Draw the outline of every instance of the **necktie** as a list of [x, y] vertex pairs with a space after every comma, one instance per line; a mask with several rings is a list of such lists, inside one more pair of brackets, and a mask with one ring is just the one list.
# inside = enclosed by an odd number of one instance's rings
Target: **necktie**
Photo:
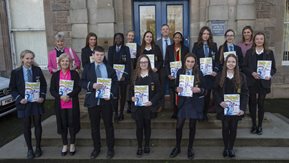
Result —
[[29, 69], [27, 69], [27, 78], [28, 82], [32, 82], [33, 81], [32, 76], [31, 70]]
[[190, 71], [187, 71], [187, 75], [190, 75]]
[[116, 48], [116, 52], [119, 52], [120, 51], [120, 47], [118, 45]]
[[229, 47], [229, 51], [234, 51], [234, 49], [233, 45], [230, 45]]
[[96, 70], [96, 75], [99, 79], [101, 76], [100, 65], [97, 65]]
[[204, 44], [204, 51], [205, 57], [208, 57], [209, 55], [209, 49], [207, 44]]

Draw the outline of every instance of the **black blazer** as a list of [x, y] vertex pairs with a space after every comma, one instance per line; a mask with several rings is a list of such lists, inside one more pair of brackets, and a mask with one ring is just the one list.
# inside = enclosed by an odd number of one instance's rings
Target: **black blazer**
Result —
[[[246, 74], [247, 78], [247, 82], [249, 87], [254, 85], [257, 80], [252, 76], [253, 71], [254, 72], [257, 72], [257, 59], [256, 55], [255, 48], [252, 48], [248, 50], [245, 57], [244, 62], [243, 72]], [[273, 51], [271, 50], [265, 50], [263, 56], [263, 60], [271, 60], [272, 62], [271, 72], [271, 76], [272, 76], [277, 72], [275, 60]], [[261, 80], [260, 78], [262, 86], [270, 90], [271, 84], [271, 79], [269, 80]]]
[[130, 51], [128, 46], [122, 45], [120, 50], [117, 54], [116, 49], [116, 45], [112, 45], [114, 46], [110, 46], [108, 52], [108, 63], [112, 68], [113, 66], [113, 64], [124, 64], [125, 66], [125, 70], [124, 68], [125, 74], [124, 72], [123, 76], [125, 79], [125, 81], [123, 82], [127, 83], [129, 81], [131, 72], [131, 68]]
[[[84, 68], [86, 64], [90, 64], [91, 63], [90, 60], [90, 56], [94, 55], [93, 54], [93, 51], [89, 48], [91, 47], [84, 47], [83, 49], [82, 47], [81, 54], [81, 60], [83, 68]], [[103, 62], [105, 63], [107, 62], [106, 59], [105, 57]]]
[[[224, 54], [224, 52], [228, 52], [228, 48], [226, 42], [225, 44], [220, 46], [216, 57], [216, 61], [217, 61], [219, 68], [220, 71], [222, 71], [224, 60], [224, 56], [220, 54], [223, 52]], [[240, 47], [234, 44], [234, 49], [236, 52], [236, 54], [238, 58], [238, 64], [241, 72], [243, 65], [243, 56], [242, 51]], [[222, 58], [219, 57], [223, 56], [222, 57]]]
[[[84, 106], [89, 108], [97, 106], [97, 101], [95, 95], [96, 91], [97, 90], [93, 89], [93, 84], [96, 83], [97, 79], [95, 69], [95, 63], [91, 63], [87, 65], [86, 65], [82, 74], [81, 81], [81, 87], [87, 91], [85, 97]], [[111, 95], [110, 100], [107, 101], [103, 99], [100, 99], [100, 105], [103, 105], [109, 103], [111, 104], [112, 99], [118, 97], [118, 85], [116, 73], [114, 69], [107, 64], [105, 64], [107, 70], [108, 78], [110, 78], [112, 79], [111, 90]]]
[[[72, 92], [67, 95], [72, 99], [72, 110], [73, 124], [74, 134], [76, 134], [80, 129], [80, 114], [79, 101], [78, 94], [79, 94], [81, 90], [80, 83], [80, 78], [78, 73], [74, 70], [70, 70], [71, 76], [71, 80], [75, 81], [74, 82], [73, 88]], [[60, 71], [58, 71], [54, 73], [53, 72], [51, 80], [50, 91], [51, 95], [55, 98], [55, 111], [57, 122], [57, 132], [60, 134], [64, 132], [63, 130], [63, 126], [61, 124], [61, 116], [60, 112], [61, 108], [60, 103], [59, 87], [60, 75]]]
[[[160, 48], [162, 55], [163, 53], [163, 47], [162, 42], [163, 44], [162, 39], [161, 37], [160, 39], [156, 41], [156, 46], [157, 44]], [[167, 38], [170, 40], [171, 46], [173, 44], [173, 40], [171, 38]]]
[[[25, 82], [23, 72], [23, 68], [22, 66], [12, 70], [11, 75], [9, 87], [12, 92], [12, 96], [15, 101], [16, 106], [17, 110], [25, 110], [26, 106], [27, 107], [29, 106], [26, 104], [21, 104], [20, 101], [25, 98]], [[45, 99], [46, 98], [47, 84], [44, 76], [40, 68], [36, 66], [32, 66], [32, 72], [33, 82], [39, 81], [40, 83], [40, 97]], [[43, 109], [43, 104], [44, 103], [40, 104], [36, 102], [32, 102], [31, 108], [32, 107], [39, 107], [39, 109]]]
[[[226, 83], [226, 81], [225, 79], [224, 86], [222, 89], [219, 85], [221, 78], [221, 73], [216, 76], [216, 77], [214, 89], [214, 97], [216, 102], [216, 106], [217, 118], [219, 119], [223, 119], [224, 115], [224, 108], [220, 106], [220, 103], [224, 101], [224, 94], [240, 94], [240, 110], [242, 110], [245, 112], [248, 103], [249, 97], [249, 92], [247, 84], [246, 77], [243, 73], [240, 73], [241, 83], [241, 88], [238, 92], [238, 90], [236, 90], [235, 86], [229, 85], [231, 83]], [[230, 87], [235, 89], [230, 90], [227, 92], [225, 92], [224, 88], [225, 86]], [[240, 116], [239, 118], [241, 118]]]
[[[201, 90], [201, 92], [199, 93], [195, 93], [194, 92], [193, 97], [189, 97], [177, 96], [179, 97], [178, 104], [178, 108], [182, 108], [185, 101], [187, 99], [198, 102], [200, 102], [199, 98], [203, 98], [204, 94], [205, 96], [206, 90], [205, 88], [206, 84], [204, 78], [201, 71], [199, 71], [199, 79], [200, 79], [199, 83], [196, 83], [196, 75], [195, 77], [194, 86], [198, 86]], [[182, 75], [186, 74], [186, 70], [183, 68], [178, 70], [177, 75], [175, 87], [176, 89], [179, 85], [179, 81], [180, 75]], [[204, 106], [200, 103], [196, 105], [198, 106], [197, 108], [201, 110], [203, 107]]]
[[158, 45], [154, 45], [154, 48], [149, 51], [143, 50], [145, 51], [139, 51], [141, 52], [137, 54], [137, 59], [138, 59], [140, 55], [145, 54], [154, 54], [155, 62], [155, 68], [159, 71], [157, 71], [158, 73], [161, 68], [162, 68], [163, 64], [163, 57], [159, 46]]
[[[142, 78], [138, 77], [133, 83], [135, 83], [131, 85], [130, 92], [130, 100], [132, 96], [133, 98], [134, 96], [134, 86], [137, 85], [148, 85], [149, 87], [149, 101], [153, 102], [152, 103], [152, 106], [149, 107], [151, 107], [153, 112], [155, 112], [161, 96], [161, 88], [158, 74], [154, 72], [150, 73], [149, 73], [148, 77]], [[136, 112], [135, 111], [139, 106], [135, 107], [133, 102], [132, 112]]]

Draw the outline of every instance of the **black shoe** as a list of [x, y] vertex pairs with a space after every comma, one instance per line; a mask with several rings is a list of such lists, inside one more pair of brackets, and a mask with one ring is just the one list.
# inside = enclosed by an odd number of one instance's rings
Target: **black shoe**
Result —
[[71, 156], [75, 155], [76, 151], [77, 150], [73, 151], [69, 151], [69, 153]]
[[142, 148], [138, 148], [137, 153], [136, 152], [137, 157], [141, 157], [143, 153], [143, 152]]
[[63, 152], [62, 150], [61, 152], [61, 156], [66, 156], [67, 155], [67, 151]]
[[256, 134], [257, 128], [256, 126], [252, 126], [250, 131], [252, 134]]
[[149, 154], [150, 152], [150, 147], [144, 147], [144, 152], [145, 154]]
[[262, 132], [262, 127], [258, 127], [256, 131], [257, 136], [258, 135], [262, 135], [263, 131]]
[[177, 115], [178, 114], [174, 113], [173, 114], [171, 117], [171, 119], [177, 119]]
[[33, 150], [28, 150], [27, 155], [27, 159], [33, 159], [35, 156]]
[[233, 149], [229, 150], [228, 149], [229, 157], [233, 158], [231, 157], [235, 157], [235, 153]]
[[170, 154], [170, 158], [174, 158], [175, 157], [181, 152], [180, 148], [175, 147]]
[[42, 155], [42, 151], [41, 148], [36, 148], [35, 153], [35, 157], [40, 157]]
[[189, 160], [195, 159], [194, 158], [194, 153], [192, 149], [188, 149], [187, 155]]
[[229, 156], [229, 150], [228, 149], [224, 149], [223, 153], [223, 157], [225, 157]]
[[96, 158], [99, 154], [100, 152], [99, 148], [98, 150], [94, 149], [91, 154], [90, 157], [92, 159]]
[[124, 116], [122, 112], [118, 117], [118, 121], [120, 121], [124, 120]]
[[108, 150], [107, 153], [106, 158], [109, 159], [113, 158], [114, 156], [114, 150]]

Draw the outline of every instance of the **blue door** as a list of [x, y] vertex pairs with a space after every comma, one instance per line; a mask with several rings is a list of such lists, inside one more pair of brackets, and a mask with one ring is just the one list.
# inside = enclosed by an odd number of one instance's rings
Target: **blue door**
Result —
[[183, 33], [185, 39], [185, 43], [188, 47], [189, 43], [189, 21], [188, 0], [158, 0], [152, 1], [146, 0], [134, 0], [134, 27], [136, 34], [135, 38], [138, 43], [141, 44], [141, 40], [144, 33], [149, 30], [152, 31], [155, 37], [155, 41], [161, 38], [161, 24], [168, 24], [170, 27], [170, 37], [177, 31]]

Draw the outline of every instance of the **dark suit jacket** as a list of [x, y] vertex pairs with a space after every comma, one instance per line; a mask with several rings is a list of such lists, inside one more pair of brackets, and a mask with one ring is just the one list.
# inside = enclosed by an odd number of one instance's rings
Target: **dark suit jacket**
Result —
[[[156, 46], [157, 44], [160, 48], [162, 55], [164, 55], [163, 52], [162, 39], [162, 38], [158, 40], [157, 39]], [[167, 38], [170, 40], [171, 46], [173, 44], [173, 40], [171, 38]]]
[[[87, 65], [86, 65], [82, 74], [81, 81], [81, 87], [87, 91], [85, 97], [85, 99], [84, 106], [89, 108], [97, 106], [97, 101], [95, 95], [96, 91], [97, 90], [93, 89], [93, 84], [96, 83], [97, 79], [95, 69], [95, 63], [91, 63]], [[112, 99], [116, 97], [118, 97], [118, 85], [116, 73], [114, 69], [107, 64], [105, 64], [106, 66], [108, 77], [112, 79], [111, 88], [111, 95], [110, 100], [107, 101], [103, 99], [100, 99], [100, 105], [108, 104], [109, 103], [112, 107]]]
[[130, 51], [128, 46], [122, 45], [120, 50], [117, 54], [116, 49], [116, 45], [112, 46], [110, 46], [108, 52], [108, 63], [112, 68], [113, 66], [113, 64], [124, 64], [125, 66], [123, 77], [125, 78], [125, 81], [123, 82], [128, 83], [129, 81], [131, 72], [131, 68]]
[[[223, 119], [224, 115], [224, 108], [220, 106], [220, 103], [224, 101], [224, 94], [240, 94], [240, 110], [242, 110], [245, 112], [248, 103], [249, 97], [249, 93], [247, 85], [246, 76], [242, 73], [240, 73], [241, 81], [241, 88], [239, 93], [238, 90], [234, 89], [229, 91], [230, 92], [224, 92], [224, 87], [222, 89], [219, 85], [221, 78], [221, 73], [217, 75], [216, 78], [214, 89], [214, 97], [216, 102], [216, 106], [217, 118], [219, 119]], [[224, 86], [227, 86], [228, 83], [224, 82]], [[228, 87], [234, 87], [232, 85]], [[240, 117], [239, 117], [237, 118], [242, 118]]]
[[[93, 54], [93, 51], [91, 51], [90, 47], [84, 47], [83, 49], [82, 47], [81, 54], [81, 59], [83, 68], [84, 68], [86, 64], [90, 64], [90, 56], [94, 55]], [[103, 62], [105, 63], [107, 62], [106, 59], [105, 57]]]
[[[246, 74], [247, 78], [247, 83], [249, 87], [254, 85], [257, 80], [252, 76], [253, 71], [254, 72], [257, 72], [257, 59], [256, 55], [257, 55], [254, 48], [252, 48], [248, 50], [245, 57], [244, 62], [243, 72]], [[277, 72], [275, 60], [273, 51], [271, 50], [266, 50], [264, 51], [263, 60], [271, 60], [272, 62], [271, 72], [271, 76], [272, 76]], [[271, 85], [271, 79], [269, 80], [261, 80], [260, 78], [262, 86], [265, 88], [270, 89]]]
[[[44, 103], [40, 104], [36, 102], [32, 102], [31, 105], [25, 104], [21, 104], [20, 101], [25, 98], [25, 82], [23, 72], [23, 68], [22, 66], [12, 70], [11, 75], [9, 87], [12, 92], [12, 96], [15, 101], [16, 106], [17, 110], [21, 111], [25, 110], [26, 107], [38, 107], [39, 109], [43, 109], [43, 104]], [[45, 99], [46, 98], [47, 84], [44, 76], [40, 68], [36, 66], [32, 66], [32, 72], [33, 82], [39, 81], [40, 83], [40, 97], [44, 98]]]
[[157, 70], [158, 74], [160, 71], [159, 71], [163, 66], [163, 57], [159, 46], [158, 45], [154, 45], [154, 48], [149, 51], [147, 51], [145, 50], [137, 54], [137, 59], [138, 59], [140, 55], [145, 54], [154, 54], [155, 62], [155, 67], [158, 71]]
[[[175, 51], [174, 48], [174, 44], [167, 46], [165, 61], [166, 78], [169, 80], [167, 76], [171, 74], [170, 67], [170, 62], [172, 62], [176, 61], [175, 55], [174, 52]], [[181, 57], [182, 65], [184, 65], [184, 59], [186, 54], [189, 53], [189, 48], [185, 46], [182, 46], [181, 49]], [[170, 84], [170, 87], [174, 87], [175, 81], [173, 80], [171, 80], [169, 84]]]
[[[225, 45], [221, 45], [219, 48], [218, 53], [216, 57], [216, 61], [217, 61], [219, 66], [219, 70], [222, 71], [224, 61], [224, 57], [221, 53], [221, 52], [225, 53], [224, 52], [228, 52], [228, 49], [227, 44], [223, 44]], [[242, 51], [240, 47], [234, 44], [234, 49], [236, 52], [236, 54], [238, 58], [238, 64], [241, 72], [243, 65], [243, 56]], [[223, 56], [222, 57], [222, 58], [219, 57]], [[223, 51], [222, 50], [223, 48]]]
[[[71, 75], [71, 80], [75, 81], [74, 82], [73, 88], [72, 92], [67, 95], [72, 99], [72, 117], [73, 119], [72, 123], [74, 131], [73, 131], [75, 135], [80, 129], [80, 114], [79, 101], [78, 94], [79, 94], [81, 90], [80, 83], [80, 79], [79, 75], [76, 71], [72, 70], [70, 71]], [[62, 130], [67, 128], [63, 128], [61, 121], [61, 116], [60, 112], [61, 108], [60, 103], [59, 87], [60, 75], [60, 71], [58, 71], [54, 73], [53, 72], [51, 80], [50, 91], [51, 95], [55, 98], [55, 108], [54, 106], [57, 122], [57, 131], [60, 135], [61, 134], [65, 131]]]

